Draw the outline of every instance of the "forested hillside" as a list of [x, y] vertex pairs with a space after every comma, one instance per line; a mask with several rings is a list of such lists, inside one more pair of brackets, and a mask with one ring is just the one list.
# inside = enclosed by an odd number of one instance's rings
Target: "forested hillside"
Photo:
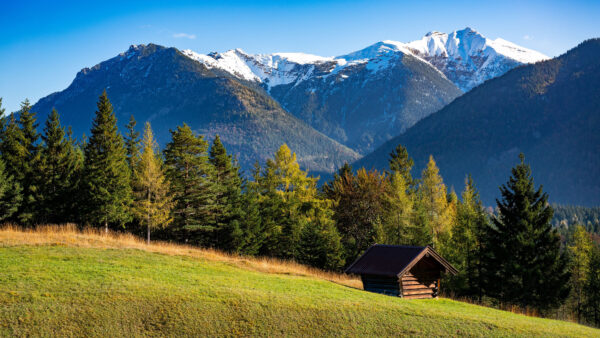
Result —
[[488, 205], [492, 205], [499, 186], [520, 152], [525, 153], [536, 175], [536, 182], [542, 184], [551, 197], [551, 202], [592, 206], [600, 204], [600, 132], [600, 91], [600, 61], [597, 57], [600, 53], [600, 39], [593, 39], [585, 42], [561, 56], [554, 59], [516, 68], [502, 76], [488, 81], [460, 97], [444, 108], [421, 121], [405, 133], [389, 141], [374, 152], [358, 161], [354, 166], [381, 169], [386, 166], [389, 153], [399, 144], [405, 146], [414, 158], [417, 168], [424, 168], [429, 155], [433, 155], [447, 183], [457, 190], [462, 189], [466, 175], [471, 174], [479, 186], [483, 201]]

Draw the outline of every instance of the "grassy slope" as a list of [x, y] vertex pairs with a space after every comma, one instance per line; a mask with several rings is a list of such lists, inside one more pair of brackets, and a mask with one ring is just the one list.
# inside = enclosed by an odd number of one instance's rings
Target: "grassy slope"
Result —
[[[448, 300], [405, 300], [366, 292], [321, 278], [337, 279], [332, 275], [320, 275], [292, 264], [235, 258], [212, 252], [172, 246], [154, 246], [145, 251], [142, 244], [133, 240], [106, 239], [92, 234], [84, 236], [69, 232], [49, 235], [2, 230], [0, 234], [0, 335], [90, 335], [94, 336], [185, 335], [380, 335], [414, 334], [419, 335], [550, 335], [599, 336], [599, 331], [570, 323], [529, 317]], [[352, 285], [355, 281], [338, 278], [338, 282]]]

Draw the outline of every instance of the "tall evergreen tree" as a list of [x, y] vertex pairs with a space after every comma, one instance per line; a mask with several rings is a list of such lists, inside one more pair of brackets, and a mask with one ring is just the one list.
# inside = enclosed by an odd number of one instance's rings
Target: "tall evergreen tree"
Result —
[[4, 222], [11, 219], [11, 218], [18, 210], [22, 201], [21, 188], [19, 184], [5, 169], [4, 162], [0, 158], [0, 222]]
[[61, 223], [70, 221], [74, 221], [72, 213], [72, 199], [76, 191], [76, 172], [78, 165], [73, 142], [69, 139], [60, 123], [59, 113], [53, 109], [45, 124], [44, 131], [42, 137], [43, 142], [40, 151], [41, 152], [39, 164], [37, 167], [37, 175], [39, 188], [37, 209], [39, 210], [37, 220], [40, 222]]
[[242, 204], [242, 178], [238, 166], [232, 156], [228, 154], [218, 135], [216, 135], [211, 146], [210, 151], [209, 161], [214, 168], [212, 178], [214, 185], [214, 224], [216, 228], [214, 235], [213, 244], [220, 248], [232, 251], [236, 251], [237, 247], [235, 237], [242, 232], [241, 228], [243, 215]]
[[244, 187], [243, 201], [244, 209], [244, 216], [238, 228], [236, 223], [233, 224], [229, 233], [229, 249], [235, 252], [251, 255], [255, 255], [259, 253], [264, 244], [267, 237], [267, 231], [265, 231], [265, 224], [262, 218], [261, 199], [260, 188], [258, 184], [260, 180], [261, 168], [257, 161], [252, 172], [252, 180], [245, 182]]
[[[1, 143], [3, 138], [3, 134], [7, 121], [6, 116], [4, 116], [5, 112], [5, 110], [2, 106], [2, 97], [0, 97], [0, 143]], [[1, 153], [1, 146], [0, 148], [0, 155]]]
[[157, 150], [158, 147], [154, 138], [150, 123], [146, 122], [143, 140], [143, 151], [137, 164], [134, 173], [136, 198], [134, 204], [134, 209], [137, 216], [141, 223], [146, 225], [147, 229], [147, 243], [150, 244], [150, 237], [151, 229], [166, 226], [172, 221], [171, 214], [172, 200], [168, 192], [168, 183], [165, 176], [162, 158]]
[[411, 172], [414, 162], [410, 157], [406, 148], [399, 144], [392, 152], [390, 155], [389, 164], [390, 171], [399, 173], [402, 176], [405, 183], [408, 187], [412, 187], [414, 183]]
[[112, 107], [105, 90], [98, 100], [96, 113], [93, 123], [89, 140], [85, 147], [85, 157], [83, 179], [87, 206], [87, 222], [98, 225], [102, 224], [107, 232], [110, 224], [117, 224], [122, 225], [131, 219], [132, 193], [130, 183], [130, 174], [127, 163], [126, 152], [123, 141], [117, 130], [117, 122]]
[[73, 164], [73, 173], [71, 177], [71, 188], [72, 193], [69, 200], [70, 219], [77, 223], [81, 224], [85, 223], [85, 208], [81, 208], [81, 201], [85, 199], [86, 195], [84, 187], [84, 153], [86, 145], [86, 141], [78, 141], [73, 137], [73, 133], [71, 127], [68, 127], [66, 133], [67, 140], [71, 146], [69, 147], [70, 153], [69, 157]]
[[136, 128], [137, 123], [133, 115], [131, 115], [128, 124], [126, 125], [125, 144], [127, 160], [130, 170], [133, 173], [141, 156], [140, 151], [141, 147], [140, 144], [140, 132], [136, 131], [135, 126]]
[[175, 204], [173, 212], [175, 236], [184, 241], [202, 245], [210, 245], [214, 229], [214, 200], [215, 196], [213, 184], [211, 180], [213, 170], [208, 157], [208, 144], [201, 135], [196, 136], [188, 125], [184, 124], [171, 132], [172, 140], [167, 145], [164, 151], [167, 170], [167, 177], [170, 182], [170, 192]]
[[326, 200], [319, 203], [314, 204], [311, 213], [311, 217], [302, 228], [300, 237], [298, 261], [318, 268], [329, 270], [336, 270], [342, 267], [344, 263], [343, 254], [343, 249], [340, 236], [335, 226], [335, 222], [332, 220], [333, 212], [330, 207], [331, 201]]
[[37, 131], [36, 114], [31, 111], [31, 107], [27, 99], [21, 105], [21, 110], [19, 111], [17, 124], [13, 114], [4, 134], [3, 148], [6, 148], [2, 151], [8, 173], [16, 179], [22, 188], [22, 192], [23, 200], [16, 215], [16, 220], [24, 225], [32, 225], [35, 221], [38, 192], [36, 167], [39, 163], [39, 135]]
[[585, 316], [587, 320], [597, 326], [600, 326], [600, 248], [594, 244], [590, 257], [588, 268], [588, 278], [584, 287], [585, 297]]
[[14, 177], [20, 184], [24, 178], [22, 166], [27, 157], [27, 150], [23, 144], [23, 139], [24, 137], [22, 131], [18, 125], [15, 114], [11, 114], [7, 121], [5, 129], [2, 135], [2, 141], [0, 144], [1, 151], [8, 175]]
[[477, 299], [481, 302], [483, 294], [483, 280], [482, 272], [483, 268], [481, 258], [484, 254], [483, 239], [486, 227], [489, 226], [488, 218], [471, 176], [469, 175], [466, 180], [465, 184], [465, 188], [461, 195], [462, 199], [457, 206], [457, 212], [456, 223], [452, 231], [449, 245], [446, 249], [445, 255], [453, 264], [459, 272], [456, 276], [451, 277], [449, 283], [447, 284], [449, 289], [458, 296], [464, 296]]
[[486, 262], [490, 282], [485, 289], [494, 297], [505, 303], [515, 304], [525, 308], [532, 308], [543, 311], [561, 304], [569, 294], [567, 257], [560, 247], [560, 237], [550, 224], [553, 214], [552, 207], [547, 203], [548, 197], [541, 187], [536, 190], [529, 165], [525, 164], [523, 153], [520, 157], [521, 162], [513, 169], [509, 181], [500, 188], [502, 200], [497, 200], [498, 214], [493, 220], [493, 226], [487, 228], [486, 246], [489, 256]]

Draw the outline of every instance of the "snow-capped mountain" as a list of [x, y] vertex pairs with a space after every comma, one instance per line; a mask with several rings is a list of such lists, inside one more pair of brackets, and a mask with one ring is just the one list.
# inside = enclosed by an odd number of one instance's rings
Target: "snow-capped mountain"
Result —
[[309, 75], [313, 72], [316, 65], [331, 63], [333, 58], [322, 57], [308, 54], [298, 53], [286, 53], [264, 54], [251, 55], [246, 53], [240, 49], [236, 49], [221, 53], [211, 53], [207, 55], [199, 54], [190, 50], [181, 51], [186, 55], [191, 58], [204, 64], [209, 68], [216, 68], [224, 70], [241, 79], [248, 81], [255, 81], [263, 83], [269, 88], [274, 86], [292, 83]]
[[220, 68], [241, 79], [264, 83], [268, 89], [279, 85], [296, 84], [312, 77], [326, 78], [343, 72], [346, 68], [363, 64], [373, 73], [390, 66], [390, 59], [406, 54], [414, 56], [428, 63], [440, 71], [463, 91], [467, 91], [489, 79], [499, 76], [516, 66], [548, 59], [548, 57], [540, 53], [520, 46], [500, 38], [491, 40], [468, 27], [451, 33], [429, 32], [422, 39], [406, 43], [387, 40], [376, 43], [361, 50], [337, 57], [325, 57], [300, 53], [248, 54], [240, 49], [231, 50], [224, 53], [212, 53], [205, 55], [188, 50], [183, 51], [184, 54], [204, 64], [210, 68]]
[[205, 55], [186, 50], [182, 53], [210, 69], [224, 71], [239, 79], [259, 84], [288, 111], [323, 133], [361, 153], [370, 151], [386, 140], [401, 133], [419, 120], [438, 110], [462, 93], [445, 75], [422, 58], [413, 54], [404, 44], [385, 40], [355, 52], [336, 57], [324, 57], [299, 53], [284, 53], [251, 55], [239, 49]]
[[468, 27], [462, 30], [453, 32], [449, 34], [437, 32], [431, 32], [425, 35], [422, 39], [411, 42], [405, 45], [414, 54], [426, 60], [442, 72], [464, 92], [490, 79], [502, 75], [511, 69], [523, 64], [533, 63], [550, 58], [536, 51], [519, 46], [511, 42], [499, 38], [492, 40], [485, 37], [481, 34]]
[[[156, 134], [168, 138], [168, 130], [174, 123], [189, 122], [194, 128], [207, 134], [218, 132], [240, 154], [247, 153], [249, 162], [260, 148], [258, 159], [268, 155], [274, 146], [285, 142], [294, 147], [305, 164], [323, 171], [330, 170], [341, 161], [368, 153], [391, 138], [401, 134], [420, 120], [439, 110], [472, 87], [523, 63], [537, 61], [545, 56], [501, 40], [490, 40], [469, 29], [447, 34], [431, 33], [420, 40], [408, 43], [381, 41], [358, 51], [335, 57], [327, 57], [298, 53], [250, 54], [238, 49], [220, 53], [202, 54], [154, 45], [134, 45], [128, 50], [111, 59], [79, 72], [71, 86], [64, 91], [42, 99], [38, 105], [43, 110], [55, 106], [69, 115], [70, 124], [82, 131], [89, 123], [88, 117], [75, 113], [85, 102], [91, 113], [100, 90], [106, 88], [114, 102], [115, 109], [125, 119], [133, 112], [140, 121], [151, 120], [163, 126]], [[244, 133], [260, 130], [260, 137], [243, 137]], [[332, 160], [326, 158], [329, 151], [341, 155]], [[329, 145], [328, 151], [320, 144]]]

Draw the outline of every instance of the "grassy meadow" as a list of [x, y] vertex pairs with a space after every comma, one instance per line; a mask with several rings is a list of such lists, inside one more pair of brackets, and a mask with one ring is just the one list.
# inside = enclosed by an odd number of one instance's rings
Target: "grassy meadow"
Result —
[[242, 335], [265, 336], [390, 336], [407, 335], [430, 336], [464, 335], [477, 336], [600, 336], [600, 331], [572, 323], [525, 316], [445, 299], [421, 300], [406, 300], [362, 291], [360, 281], [347, 276], [327, 273], [290, 262], [267, 259], [232, 256], [215, 251], [165, 243], [147, 244], [131, 235], [105, 234], [91, 230], [81, 232], [68, 227], [47, 227], [29, 231], [8, 227], [0, 229], [0, 336], [230, 336]]

